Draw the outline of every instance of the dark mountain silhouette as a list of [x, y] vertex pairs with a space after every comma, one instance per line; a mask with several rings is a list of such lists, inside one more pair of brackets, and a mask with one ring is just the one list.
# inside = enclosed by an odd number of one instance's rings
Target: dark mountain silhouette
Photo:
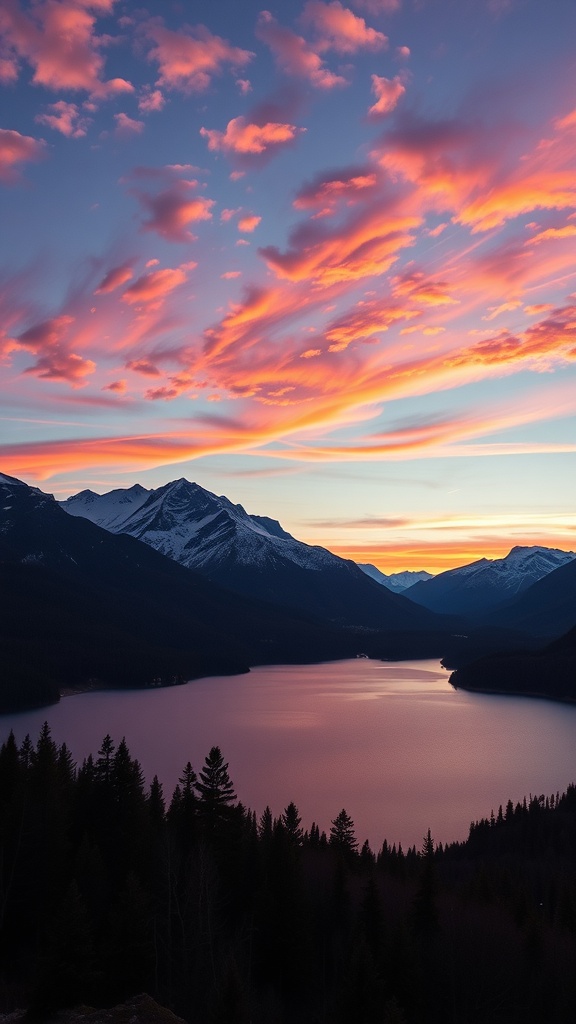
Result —
[[505, 651], [480, 658], [462, 666], [451, 677], [451, 682], [457, 687], [472, 690], [541, 696], [564, 700], [576, 700], [576, 625], [558, 639], [536, 651]]
[[484, 616], [483, 620], [487, 626], [499, 625], [518, 630], [534, 636], [553, 638], [559, 636], [569, 630], [576, 621], [576, 560], [574, 559], [560, 566], [533, 584], [515, 598], [497, 606]]

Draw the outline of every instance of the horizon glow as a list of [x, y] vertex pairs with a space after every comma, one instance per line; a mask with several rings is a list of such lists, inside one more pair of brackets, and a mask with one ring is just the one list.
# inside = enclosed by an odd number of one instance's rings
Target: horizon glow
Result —
[[503, 557], [516, 543], [576, 549], [576, 57], [576, 9], [572, 0], [559, 0], [547, 10], [536, 0], [306, 0], [265, 9], [254, 3], [150, 3], [144, 8], [128, 0], [5, 0], [0, 10], [0, 341], [1, 391], [0, 470], [64, 497], [84, 488], [156, 487], [182, 475], [280, 522], [297, 538], [391, 572], [414, 568], [437, 572], [483, 557]]

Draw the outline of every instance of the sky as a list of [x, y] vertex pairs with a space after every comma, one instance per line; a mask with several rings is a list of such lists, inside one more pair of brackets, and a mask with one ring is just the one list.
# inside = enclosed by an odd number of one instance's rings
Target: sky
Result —
[[0, 0], [0, 470], [63, 498], [86, 487], [101, 493], [137, 483], [153, 488], [183, 476], [281, 523], [298, 538], [390, 572], [413, 568], [437, 572], [483, 557], [502, 557], [517, 543], [576, 549], [576, 4], [571, 0], [284, 0], [267, 8], [250, 0], [133, 3], [120, 0]]

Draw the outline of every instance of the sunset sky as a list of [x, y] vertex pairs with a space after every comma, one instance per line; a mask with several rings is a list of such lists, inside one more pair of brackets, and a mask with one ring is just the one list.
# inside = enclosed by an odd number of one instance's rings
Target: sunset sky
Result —
[[408, 568], [437, 572], [482, 556], [501, 557], [515, 544], [542, 544], [576, 550], [576, 5], [573, 0], [285, 0], [266, 9], [252, 0], [168, 0], [139, 4], [117, 0], [0, 0], [0, 470], [62, 497], [87, 487], [100, 492], [138, 482], [151, 488], [183, 476], [244, 505], [248, 512], [276, 517], [295, 537], [392, 572]]

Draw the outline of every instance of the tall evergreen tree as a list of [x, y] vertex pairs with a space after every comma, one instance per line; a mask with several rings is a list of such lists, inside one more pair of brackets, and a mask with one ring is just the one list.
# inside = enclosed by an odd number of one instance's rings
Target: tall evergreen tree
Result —
[[233, 784], [228, 773], [228, 763], [224, 762], [223, 756], [219, 747], [213, 746], [206, 757], [205, 762], [195, 786], [200, 798], [199, 803], [200, 814], [209, 830], [215, 829], [219, 821], [229, 819], [231, 809], [237, 798]]
[[353, 820], [343, 808], [332, 822], [330, 831], [329, 840], [330, 845], [336, 849], [349, 855], [353, 854], [357, 852], [358, 844], [355, 834], [355, 829]]

